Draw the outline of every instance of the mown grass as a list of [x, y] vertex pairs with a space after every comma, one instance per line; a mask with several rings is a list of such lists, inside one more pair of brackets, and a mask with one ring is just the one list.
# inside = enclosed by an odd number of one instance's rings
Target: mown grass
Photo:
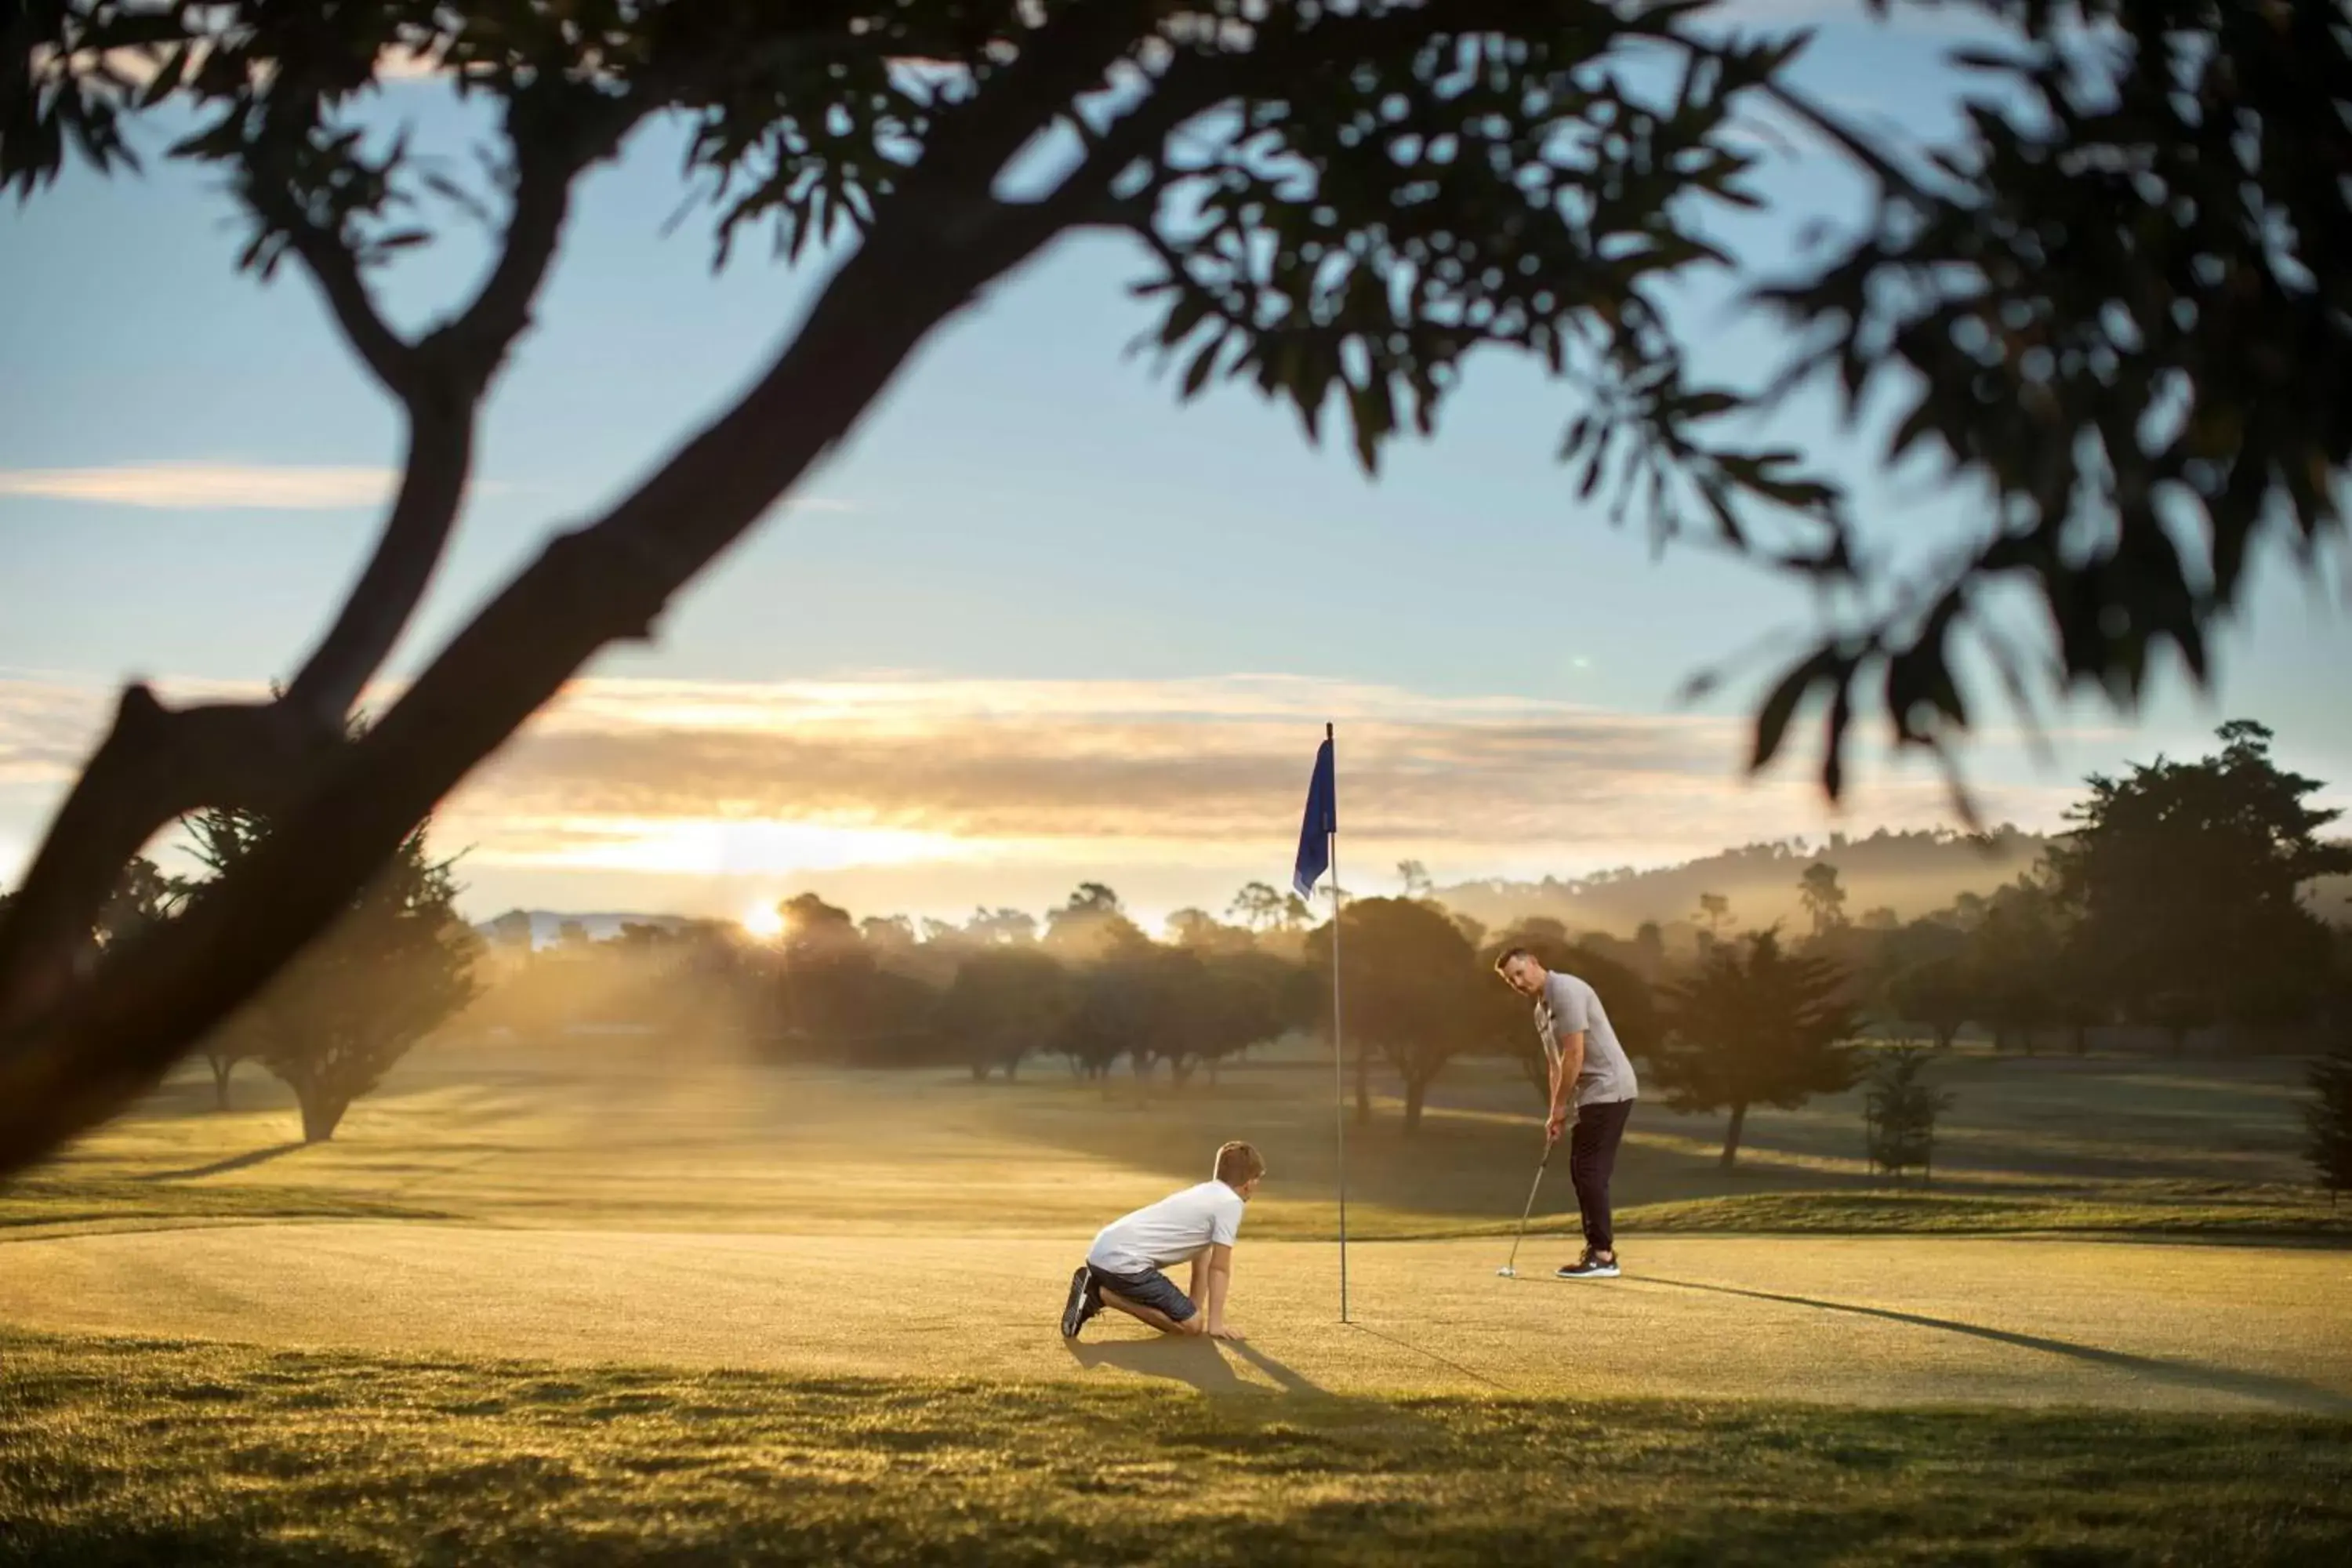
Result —
[[2117, 1188], [2069, 1195], [1826, 1192], [1753, 1194], [1639, 1205], [1620, 1212], [1617, 1225], [1627, 1233], [1951, 1234], [2085, 1234], [2334, 1242], [2352, 1241], [2352, 1207], [2336, 1209], [2319, 1195], [2266, 1187], [2211, 1186], [2152, 1189]]
[[79, 1176], [50, 1178], [33, 1176], [0, 1184], [0, 1240], [16, 1229], [213, 1220], [312, 1218], [435, 1219], [454, 1217], [445, 1211], [387, 1202], [348, 1192], [297, 1186], [215, 1185], [153, 1180]]
[[[326, 1212], [331, 1195], [499, 1225], [601, 1229], [874, 1234], [918, 1229], [1088, 1235], [1108, 1216], [1197, 1179], [1218, 1142], [1247, 1137], [1267, 1153], [1273, 1170], [1251, 1213], [1253, 1236], [1307, 1239], [1333, 1234], [1338, 1170], [1328, 1063], [1284, 1058], [1238, 1065], [1213, 1085], [1079, 1084], [1048, 1063], [1013, 1084], [955, 1074], [771, 1068], [663, 1049], [633, 1055], [574, 1045], [561, 1052], [491, 1052], [452, 1045], [418, 1050], [351, 1114], [332, 1142], [304, 1146], [283, 1086], [253, 1074], [234, 1086], [235, 1110], [219, 1112], [201, 1064], [72, 1150], [47, 1173], [52, 1180], [116, 1182], [131, 1215], [218, 1215], [236, 1199], [182, 1197], [171, 1189], [278, 1188], [255, 1200], [264, 1210]], [[2301, 1065], [2281, 1060], [2000, 1059], [1958, 1052], [1935, 1069], [1957, 1097], [1937, 1138], [1937, 1198], [2055, 1199], [2040, 1209], [1910, 1202], [1863, 1169], [1860, 1108], [1850, 1094], [1750, 1116], [1737, 1171], [1719, 1169], [1720, 1117], [1682, 1117], [1646, 1100], [1634, 1121], [1615, 1180], [1620, 1207], [1741, 1199], [1713, 1210], [1654, 1211], [1667, 1225], [1742, 1229], [1785, 1222], [1804, 1229], [2093, 1229], [2189, 1233], [2207, 1213], [2231, 1234], [2344, 1234], [2302, 1184]], [[1347, 1128], [1350, 1231], [1367, 1238], [1480, 1234], [1517, 1221], [1540, 1142], [1537, 1099], [1514, 1065], [1469, 1059], [1450, 1067], [1424, 1123], [1408, 1137], [1380, 1074], [1371, 1123]], [[1537, 1223], [1570, 1224], [1574, 1205], [1562, 1169], [1539, 1195]], [[1747, 1205], [1763, 1193], [1853, 1197], [1843, 1205]], [[2162, 1209], [2142, 1216], [2092, 1213], [2100, 1205]], [[2184, 1182], [2230, 1189], [2202, 1196], [2169, 1188]]]
[[[2126, 1236], [2344, 1244], [2352, 1241], [2352, 1206], [2332, 1205], [2319, 1194], [2271, 1186], [2167, 1184], [2114, 1186], [2065, 1195], [1882, 1191], [1768, 1192], [1633, 1205], [1617, 1211], [1617, 1226], [1627, 1234], [2006, 1235]], [[464, 1208], [393, 1203], [332, 1188], [69, 1176], [26, 1178], [0, 1187], [0, 1241], [15, 1232], [297, 1218], [473, 1219]], [[1512, 1233], [1516, 1218], [1469, 1221], [1391, 1213], [1355, 1216], [1353, 1229], [1365, 1239], [1432, 1239]], [[1317, 1205], [1293, 1205], [1278, 1224], [1257, 1227], [1270, 1235], [1318, 1237], [1331, 1228]], [[1558, 1230], [1560, 1216], [1550, 1215], [1537, 1230]]]
[[2324, 1563], [2352, 1550], [2352, 1421], [1966, 1410], [1872, 1412], [1752, 1405], [1257, 1395], [1213, 1399], [1133, 1385], [1079, 1388], [856, 1380], [278, 1352], [238, 1347], [0, 1333], [0, 1562], [96, 1564], [186, 1563]]

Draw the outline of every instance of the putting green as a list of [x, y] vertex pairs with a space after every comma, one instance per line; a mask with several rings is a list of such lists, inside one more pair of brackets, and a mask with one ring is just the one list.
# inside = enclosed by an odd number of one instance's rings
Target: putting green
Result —
[[1132, 1322], [1099, 1321], [1072, 1347], [1053, 1327], [1080, 1239], [616, 1233], [363, 1222], [257, 1225], [30, 1238], [0, 1247], [0, 1320], [29, 1328], [229, 1340], [278, 1345], [1031, 1382], [1134, 1377], [1178, 1380], [1211, 1392], [1475, 1393], [1795, 1399], [1872, 1405], [1955, 1403], [2352, 1413], [2352, 1254], [2306, 1249], [1948, 1238], [1659, 1237], [1627, 1249], [1633, 1273], [1614, 1282], [1556, 1282], [1546, 1276], [1568, 1248], [1554, 1239], [1529, 1243], [1517, 1281], [1496, 1277], [1505, 1245], [1495, 1240], [1372, 1243], [1351, 1249], [1352, 1325], [1337, 1323], [1335, 1250], [1328, 1245], [1246, 1239], [1239, 1249], [1232, 1317], [1246, 1345], [1160, 1342]]

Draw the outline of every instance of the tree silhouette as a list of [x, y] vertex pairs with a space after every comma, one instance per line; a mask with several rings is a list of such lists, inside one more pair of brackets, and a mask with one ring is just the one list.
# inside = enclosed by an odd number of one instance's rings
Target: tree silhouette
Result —
[[1872, 1168], [1899, 1178], [1905, 1171], [1915, 1168], [1922, 1172], [1924, 1184], [1931, 1180], [1933, 1137], [1937, 1118], [1953, 1103], [1953, 1096], [1928, 1084], [1924, 1079], [1929, 1054], [1917, 1047], [1895, 1047], [1882, 1053], [1871, 1069], [1865, 1100], [1867, 1152]]
[[[1711, 6], [1539, 0], [1171, 5], [1147, 0], [834, 0], [801, 5], [471, 0], [428, 5], [47, 0], [0, 29], [0, 188], [29, 195], [75, 155], [100, 172], [133, 165], [130, 122], [153, 111], [187, 129], [165, 154], [215, 170], [245, 227], [244, 268], [301, 271], [404, 425], [404, 470], [368, 565], [278, 695], [175, 708], [133, 684], [0, 918], [0, 1173], [23, 1167], [128, 1103], [332, 920], [447, 793], [606, 645], [646, 637], [673, 598], [838, 445], [942, 324], [1069, 234], [1104, 231], [1134, 240], [1156, 344], [1184, 397], [1236, 379], [1294, 411], [1310, 438], [1340, 423], [1368, 471], [1399, 435], [1427, 432], [1470, 361], [1524, 355], [1577, 399], [1560, 449], [1577, 489], [1669, 539], [1696, 531], [1855, 605], [1759, 704], [1752, 763], [1769, 763], [1809, 703], [1825, 707], [1820, 778], [1834, 797], [1856, 712], [1873, 706], [1902, 745], [1948, 747], [1969, 723], [1954, 662], [1972, 636], [2030, 699], [2033, 668], [1975, 608], [1980, 586], [2015, 584], [2048, 612], [2059, 679], [2136, 703], [2165, 646], [2203, 679], [2206, 626], [2236, 607], [2254, 546], [2282, 537], [2317, 572], [2352, 438], [2340, 371], [2352, 327], [2352, 196], [2336, 176], [2352, 41], [2326, 5], [1982, 5], [2009, 46], [1948, 144], [1917, 149], [1855, 129], [1790, 79], [1806, 37], [1716, 26]], [[464, 505], [484, 401], [531, 317], [583, 176], [656, 120], [688, 127], [682, 192], [712, 204], [718, 255], [764, 226], [782, 260], [826, 272], [798, 327], [744, 389], [640, 481], [519, 570], [356, 742], [344, 721], [411, 621]], [[1776, 374], [1753, 391], [1703, 380], [1667, 303], [1706, 270], [1738, 267], [1713, 238], [1724, 213], [1756, 203], [1754, 119], [1765, 111], [1800, 128], [1870, 184], [1869, 221], [1753, 295], [1787, 331]], [[1845, 496], [1751, 418], [1791, 390], [1818, 384], [1854, 405], [1897, 388], [1888, 463], [1927, 447], [1988, 495], [1981, 534], [1907, 580], [1857, 546]], [[205, 805], [268, 811], [271, 842], [154, 938], [87, 963], [98, 911], [133, 854], [175, 818]], [[469, 99], [495, 126], [488, 188], [467, 188], [391, 130], [370, 90], [394, 63]], [[419, 332], [403, 332], [378, 306], [387, 268], [491, 207], [498, 234], [479, 288]], [[2084, 16], [2117, 43], [2092, 62], [2073, 42]]]
[[1731, 920], [1727, 896], [1708, 892], [1701, 892], [1697, 899], [1698, 918], [1705, 928], [1706, 942], [1709, 946], [1720, 940], [1722, 929]]
[[1948, 1049], [1963, 1024], [1969, 1020], [1973, 992], [1963, 959], [1948, 955], [1918, 961], [1891, 976], [1886, 988], [1886, 1002], [1895, 1017], [1904, 1022], [1924, 1024], [1930, 1029], [1935, 1049]]
[[2050, 851], [2053, 893], [2079, 921], [2068, 963], [2080, 984], [2114, 1001], [2127, 1016], [2168, 1030], [2178, 1052], [2190, 1029], [2224, 1019], [2250, 1028], [2305, 1019], [2316, 1009], [2332, 958], [2328, 928], [2302, 902], [2302, 888], [2315, 878], [2352, 870], [2352, 847], [2322, 842], [2317, 833], [2340, 814], [2306, 804], [2321, 783], [2281, 770], [2270, 757], [2271, 731], [2257, 723], [2233, 721], [2216, 731], [2221, 751], [2189, 763], [2159, 759], [2116, 778], [2093, 775], [2087, 799], [2069, 815], [2080, 826]]
[[1031, 1052], [1058, 1046], [1072, 1004], [1070, 983], [1061, 964], [1049, 954], [1028, 947], [983, 949], [964, 960], [939, 1001], [936, 1028], [970, 1067], [976, 1081], [998, 1067], [1011, 1082], [1023, 1058]]
[[1295, 931], [1304, 928], [1313, 918], [1306, 903], [1294, 892], [1276, 889], [1271, 884], [1254, 880], [1240, 889], [1227, 911], [1255, 933]]
[[1042, 943], [1048, 952], [1069, 963], [1097, 962], [1150, 945], [1148, 936], [1126, 914], [1115, 891], [1101, 883], [1082, 883], [1061, 908], [1049, 911]]
[[1213, 1080], [1222, 1060], [1291, 1029], [1309, 1025], [1318, 1013], [1323, 996], [1313, 975], [1301, 965], [1265, 952], [1221, 945], [1202, 951], [1203, 993], [1198, 1005], [1188, 1013], [1194, 1028], [1171, 1064], [1179, 1083], [1187, 1081], [1197, 1065], [1206, 1065]]
[[1063, 1023], [1060, 1047], [1087, 1077], [1105, 1078], [1118, 1056], [1129, 1057], [1139, 1089], [1148, 1089], [1156, 1062], [1198, 1055], [1211, 1003], [1200, 953], [1154, 945], [1138, 933], [1134, 941], [1121, 941], [1100, 949], [1097, 957], [1076, 968], [1071, 979], [1071, 1003]]
[[2067, 962], [2074, 935], [2072, 916], [2053, 885], [2040, 876], [2030, 875], [1996, 889], [1984, 902], [1979, 915], [1967, 935], [1958, 965], [1969, 1015], [1991, 1030], [1996, 1051], [2016, 1043], [2032, 1055], [2039, 1026], [2075, 1012], [2061, 998], [2063, 994], [2084, 994], [2082, 983]]
[[1170, 941], [1176, 946], [1204, 953], [1255, 951], [1254, 933], [1245, 926], [1229, 925], [1220, 921], [1205, 910], [1189, 907], [1171, 913], [1165, 923]]
[[961, 928], [963, 934], [976, 942], [990, 944], [1016, 945], [1036, 941], [1037, 922], [1034, 917], [1017, 909], [1002, 908], [995, 910], [977, 909], [971, 918]]
[[1800, 897], [1811, 922], [1812, 935], [1818, 940], [1851, 923], [1844, 910], [1846, 893], [1840, 884], [1837, 867], [1824, 861], [1816, 861], [1806, 868], [1800, 880]]
[[1766, 931], [1738, 943], [1721, 944], [1704, 960], [1696, 974], [1666, 990], [1667, 1039], [1648, 1071], [1671, 1106], [1680, 1110], [1730, 1112], [1719, 1163], [1727, 1171], [1735, 1165], [1748, 1110], [1755, 1104], [1790, 1109], [1816, 1093], [1841, 1091], [1853, 1084], [1860, 1068], [1851, 1040], [1859, 1031], [1859, 1016], [1841, 996], [1846, 981], [1835, 965], [1822, 959], [1784, 953], [1775, 933]]
[[[371, 1092], [415, 1043], [465, 1006], [478, 990], [472, 974], [481, 942], [457, 912], [448, 863], [429, 858], [422, 827], [404, 840], [394, 858], [362, 891], [333, 925], [223, 1026], [235, 1037], [220, 1048], [233, 1059], [255, 1058], [290, 1087], [298, 1099], [305, 1143], [330, 1140], [352, 1100]], [[267, 845], [274, 830], [268, 819], [251, 812], [215, 809], [191, 818], [194, 852], [216, 880], [191, 888], [192, 902], [213, 897], [216, 884]]]
[[2352, 1190], [2352, 1050], [2341, 1050], [2313, 1062], [2308, 1078], [2315, 1098], [2305, 1108], [2309, 1137], [2305, 1151], [2321, 1184], [2329, 1192], [2332, 1207], [2344, 1191]]
[[[1377, 1050], [1403, 1080], [1405, 1131], [1418, 1131], [1428, 1089], [1454, 1057], [1478, 1045], [1486, 1036], [1486, 990], [1494, 982], [1478, 972], [1472, 944], [1444, 911], [1414, 899], [1374, 898], [1356, 900], [1346, 905], [1340, 947], [1345, 969], [1343, 1025], [1349, 1042], [1360, 1053], [1367, 1047]], [[1317, 953], [1328, 999], [1330, 954], [1328, 928]], [[1369, 1107], [1360, 1094], [1360, 1121]]]

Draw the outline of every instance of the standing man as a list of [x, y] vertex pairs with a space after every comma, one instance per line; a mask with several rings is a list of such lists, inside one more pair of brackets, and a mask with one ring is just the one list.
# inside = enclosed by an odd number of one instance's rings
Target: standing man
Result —
[[1614, 1246], [1609, 1189], [1614, 1161], [1638, 1089], [1633, 1071], [1593, 987], [1573, 975], [1550, 972], [1528, 948], [1512, 946], [1496, 961], [1496, 972], [1517, 991], [1533, 999], [1535, 1021], [1551, 1069], [1546, 1148], [1558, 1142], [1570, 1116], [1564, 1095], [1574, 1085], [1574, 1131], [1571, 1139], [1570, 1171], [1581, 1216], [1585, 1247], [1580, 1259], [1556, 1271], [1561, 1279], [1615, 1279], [1621, 1271]]

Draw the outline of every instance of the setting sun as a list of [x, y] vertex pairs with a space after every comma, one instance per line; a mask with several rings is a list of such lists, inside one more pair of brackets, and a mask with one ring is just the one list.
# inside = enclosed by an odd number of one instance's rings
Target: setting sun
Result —
[[772, 901], [756, 901], [744, 910], [739, 922], [747, 933], [760, 941], [772, 941], [782, 933], [785, 922], [780, 908]]

